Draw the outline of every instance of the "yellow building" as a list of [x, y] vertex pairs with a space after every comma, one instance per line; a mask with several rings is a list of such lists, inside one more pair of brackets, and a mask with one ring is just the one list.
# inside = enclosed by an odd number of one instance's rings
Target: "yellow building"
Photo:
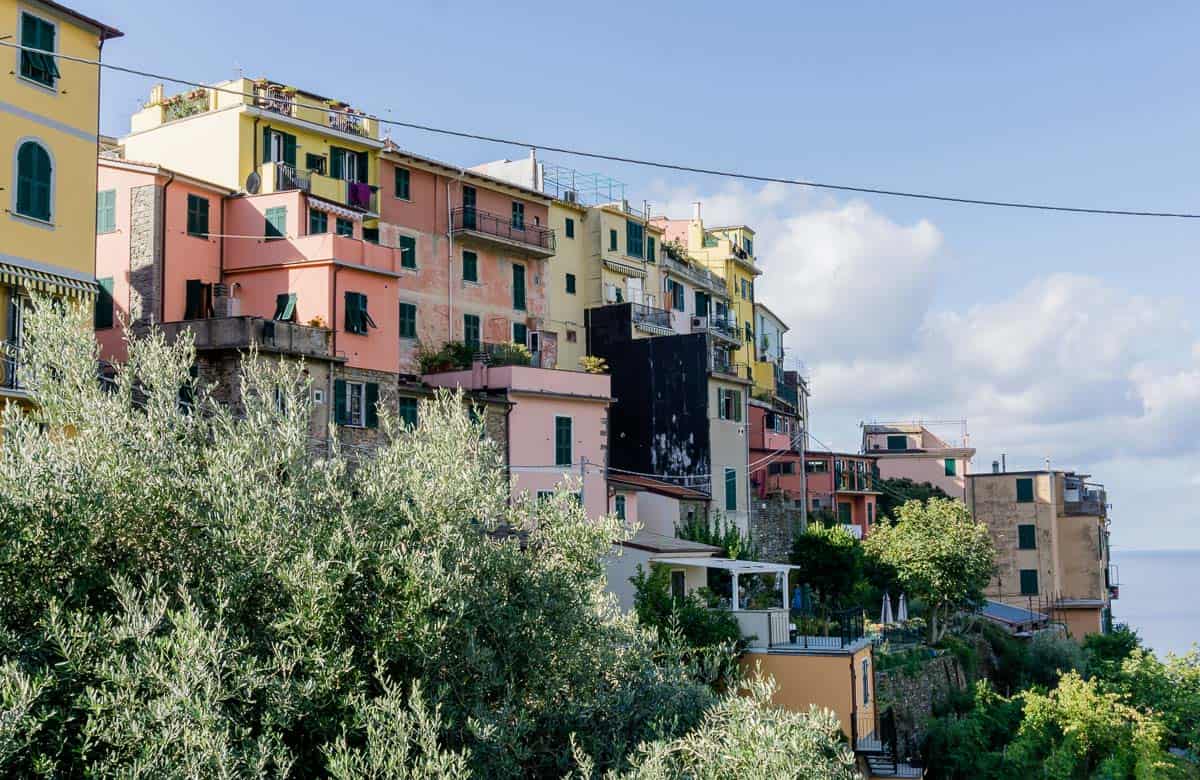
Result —
[[0, 377], [0, 397], [24, 397], [13, 357], [20, 345], [23, 302], [32, 290], [90, 299], [95, 290], [95, 238], [97, 217], [106, 218], [105, 204], [97, 204], [96, 191], [100, 67], [44, 53], [48, 52], [97, 61], [105, 41], [123, 35], [117, 30], [54, 2], [31, 0], [0, 0], [8, 24], [0, 28], [0, 36], [27, 49], [4, 48], [12, 63], [0, 89], [0, 182], [7, 214], [0, 229], [0, 304], [4, 311], [0, 333], [6, 345]]
[[154, 87], [144, 108], [132, 117], [130, 133], [120, 139], [126, 159], [151, 161], [194, 177], [255, 194], [301, 189], [326, 200], [354, 208], [366, 214], [368, 231], [378, 227], [370, 221], [378, 217], [379, 151], [383, 148], [377, 120], [342, 103], [269, 80], [242, 78], [166, 96], [161, 84]]
[[1086, 634], [1104, 632], [1110, 618], [1110, 606], [1118, 584], [1109, 560], [1109, 525], [1105, 488], [1086, 481], [1088, 476], [1064, 471], [1029, 471], [980, 473], [967, 475], [966, 503], [975, 518], [989, 527], [996, 550], [996, 572], [985, 593], [988, 599], [1011, 606], [1028, 609], [1065, 624], [1071, 635], [1081, 640]]
[[588, 208], [576, 203], [556, 199], [550, 206], [550, 222], [556, 237], [556, 253], [550, 267], [547, 289], [550, 329], [558, 333], [558, 367], [574, 371], [580, 367], [579, 361], [586, 354], [585, 313], [588, 304], [584, 281], [588, 276], [587, 270], [590, 253], [587, 240]]

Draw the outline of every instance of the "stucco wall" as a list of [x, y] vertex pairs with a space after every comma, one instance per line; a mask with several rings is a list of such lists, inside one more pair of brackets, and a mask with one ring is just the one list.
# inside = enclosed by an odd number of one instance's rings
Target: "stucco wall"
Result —
[[[969, 480], [967, 505], [976, 519], [987, 525], [996, 550], [996, 573], [985, 592], [988, 597], [1019, 606], [1027, 605], [1030, 597], [1020, 594], [1020, 569], [1038, 570], [1039, 594], [1033, 597], [1053, 597], [1058, 587], [1056, 576], [1058, 570], [1057, 553], [1058, 522], [1049, 474], [1006, 473], [996, 475], [976, 475]], [[1036, 525], [1036, 550], [1018, 550], [1018, 525], [1031, 524]], [[1019, 504], [1016, 499], [1017, 479], [1033, 478], [1035, 501]]]
[[966, 491], [966, 475], [969, 471], [969, 461], [964, 458], [956, 458], [955, 476], [946, 476], [945, 471], [945, 458], [937, 456], [923, 457], [906, 456], [902, 457], [890, 457], [881, 454], [877, 461], [880, 475], [883, 479], [907, 478], [919, 483], [928, 482], [944, 491], [951, 497], [965, 499]]
[[[853, 654], [795, 654], [746, 652], [738, 662], [747, 674], [760, 673], [774, 677], [778, 688], [773, 700], [775, 704], [797, 712], [807, 712], [811, 704], [830, 710], [837, 716], [847, 737], [851, 736], [854, 713], [859, 710], [865, 712], [875, 704], [873, 651], [869, 645]], [[870, 679], [867, 692], [870, 701], [864, 705], [860, 677], [863, 660], [867, 660]]]

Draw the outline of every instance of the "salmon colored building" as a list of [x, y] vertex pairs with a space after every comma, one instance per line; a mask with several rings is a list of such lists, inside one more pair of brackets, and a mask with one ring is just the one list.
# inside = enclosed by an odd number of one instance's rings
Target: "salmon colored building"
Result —
[[749, 454], [751, 469], [751, 484], [757, 498], [764, 499], [770, 496], [781, 496], [787, 503], [797, 506], [804, 504], [806, 494], [803, 455], [803, 429], [800, 417], [784, 408], [777, 408], [768, 402], [752, 399], [748, 408], [750, 427]]
[[808, 451], [805, 456], [806, 486], [810, 513], [831, 512], [838, 522], [851, 527], [851, 531], [861, 538], [869, 534], [877, 519], [877, 500], [880, 493], [875, 487], [878, 478], [873, 457], [858, 454]]

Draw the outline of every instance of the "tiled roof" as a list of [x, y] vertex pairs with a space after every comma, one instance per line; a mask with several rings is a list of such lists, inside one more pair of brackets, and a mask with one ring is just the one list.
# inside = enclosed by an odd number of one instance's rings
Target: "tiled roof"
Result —
[[647, 531], [643, 529], [638, 531], [632, 539], [621, 543], [624, 546], [659, 554], [666, 553], [672, 554], [699, 553], [711, 556], [722, 553], [723, 549], [719, 547], [663, 535]]
[[614, 475], [610, 474], [608, 482], [619, 485], [644, 490], [658, 494], [683, 500], [695, 500], [710, 501], [710, 496], [702, 491], [643, 476], [631, 475]]

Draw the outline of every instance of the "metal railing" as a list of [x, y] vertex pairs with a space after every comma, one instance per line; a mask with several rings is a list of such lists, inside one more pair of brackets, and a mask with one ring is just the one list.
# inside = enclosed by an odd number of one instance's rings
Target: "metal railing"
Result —
[[1103, 486], [1080, 484], [1075, 490], [1068, 493], [1077, 496], [1076, 500], [1064, 500], [1064, 513], [1071, 515], [1092, 515], [1101, 516], [1106, 513], [1106, 492]]
[[364, 136], [369, 135], [365, 123], [365, 115], [343, 113], [330, 110], [327, 115], [328, 126], [333, 129], [351, 134]]
[[551, 252], [555, 250], [555, 235], [553, 230], [537, 225], [526, 223], [514, 224], [510, 218], [469, 207], [460, 207], [452, 210], [451, 219], [452, 231], [471, 231], [533, 246]]
[[20, 349], [19, 345], [11, 341], [0, 342], [0, 388], [11, 390], [23, 390], [19, 376], [19, 365]]
[[732, 361], [726, 358], [717, 357], [721, 353], [714, 353], [711, 363], [711, 370], [715, 373], [719, 373], [727, 376], [736, 377], [742, 379], [752, 379], [752, 375], [750, 367], [746, 364]]
[[670, 311], [640, 303], [630, 303], [631, 311], [631, 318], [634, 325], [650, 325], [669, 329], [671, 325]]
[[290, 190], [301, 190], [305, 192], [311, 192], [311, 171], [301, 171], [286, 163], [278, 162], [275, 165], [275, 192]]
[[286, 116], [294, 116], [294, 97], [288, 94], [282, 87], [269, 85], [265, 86], [254, 86], [254, 106]]

